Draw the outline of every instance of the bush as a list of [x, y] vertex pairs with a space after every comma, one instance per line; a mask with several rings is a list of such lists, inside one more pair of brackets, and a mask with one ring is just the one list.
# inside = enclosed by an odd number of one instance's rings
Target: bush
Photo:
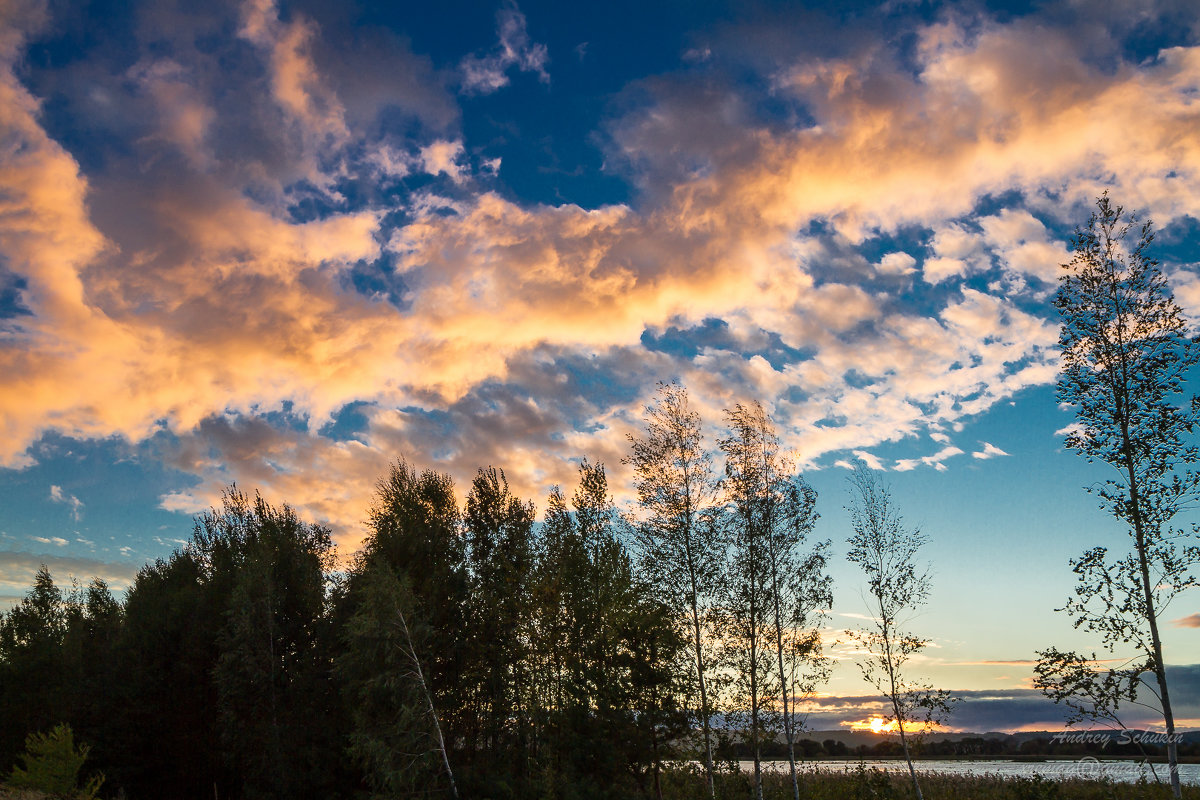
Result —
[[26, 740], [26, 752], [18, 758], [25, 764], [14, 768], [7, 783], [14, 788], [30, 789], [64, 797], [78, 798], [82, 800], [93, 800], [104, 780], [102, 773], [92, 776], [82, 788], [78, 786], [79, 773], [91, 749], [86, 744], [76, 747], [70, 725], [60, 724], [47, 733], [31, 733]]

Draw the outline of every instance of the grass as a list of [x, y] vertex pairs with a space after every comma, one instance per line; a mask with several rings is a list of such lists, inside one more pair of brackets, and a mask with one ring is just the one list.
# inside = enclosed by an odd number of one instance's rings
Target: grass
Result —
[[49, 796], [43, 793], [31, 790], [11, 788], [7, 786], [0, 784], [0, 800], [46, 800]]
[[[1171, 797], [1169, 786], [1149, 783], [1118, 783], [1113, 781], [1072, 778], [1057, 780], [1035, 777], [987, 775], [952, 775], [928, 773], [919, 777], [925, 800], [1117, 800], [1164, 800]], [[846, 772], [806, 772], [801, 778], [801, 797], [813, 800], [908, 800], [915, 797], [908, 776], [865, 766]], [[674, 770], [664, 775], [662, 783], [664, 800], [708, 800], [704, 777], [698, 771]], [[750, 800], [753, 796], [750, 775], [725, 773], [718, 776], [718, 800]], [[764, 800], [790, 800], [793, 796], [790, 774], [769, 773], [764, 775]], [[1200, 800], [1200, 787], [1183, 786], [1184, 800]]]
[[[1151, 783], [1130, 784], [1101, 780], [1070, 779], [1052, 780], [1036, 777], [984, 775], [966, 776], [929, 773], [919, 776], [925, 800], [1166, 800], [1171, 797], [1169, 788]], [[907, 775], [887, 772], [867, 766], [849, 772], [807, 772], [802, 776], [801, 797], [807, 800], [909, 800], [914, 797]], [[709, 800], [703, 775], [694, 770], [669, 770], [662, 775], [663, 800]], [[724, 773], [718, 775], [717, 800], [749, 800], [753, 797], [750, 775]], [[790, 776], [783, 773], [766, 773], [764, 777], [764, 800], [791, 800], [793, 796]], [[52, 795], [0, 785], [0, 800], [50, 800]], [[1183, 800], [1200, 800], [1200, 787], [1183, 786]], [[637, 800], [645, 795], [637, 795], [629, 800]]]

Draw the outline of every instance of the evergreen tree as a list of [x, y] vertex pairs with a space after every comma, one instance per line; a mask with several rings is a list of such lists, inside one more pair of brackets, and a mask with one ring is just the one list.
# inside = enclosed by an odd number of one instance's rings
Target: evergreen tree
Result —
[[69, 717], [62, 648], [70, 616], [69, 604], [43, 564], [35, 574], [33, 587], [23, 599], [0, 618], [0, 718], [5, 721], [0, 727], [0, 770], [6, 769], [21, 751], [26, 735], [49, 729]]
[[109, 777], [108, 784], [123, 790], [131, 797], [168, 796], [189, 800], [231, 795], [239, 788], [236, 777], [223, 758], [218, 711], [218, 691], [212, 675], [219, 656], [218, 636], [224, 623], [226, 607], [219, 593], [210, 590], [205, 570], [196, 553], [186, 549], [142, 568], [136, 576], [125, 603], [125, 622], [115, 648], [113, 670], [122, 677], [114, 687], [116, 712], [111, 722], [112, 761], [100, 765]]
[[69, 620], [62, 647], [67, 684], [64, 689], [71, 708], [69, 720], [81, 739], [91, 744], [91, 758], [98, 763], [109, 762], [118, 744], [113, 738], [110, 720], [120, 712], [114, 687], [118, 686], [121, 677], [114, 664], [116, 648], [124, 622], [123, 607], [113, 596], [105, 581], [96, 577], [82, 593]]
[[332, 677], [317, 655], [317, 643], [325, 612], [325, 575], [335, 561], [329, 529], [301, 522], [288, 505], [276, 510], [257, 495], [253, 501], [233, 487], [223, 495], [222, 508], [199, 517], [191, 546], [207, 569], [210, 585], [229, 589], [224, 601], [224, 623], [218, 635], [219, 654], [214, 669], [222, 747], [241, 783], [245, 798], [294, 796], [300, 786], [312, 790], [320, 783], [312, 772], [313, 736], [319, 729], [307, 724], [308, 712]]

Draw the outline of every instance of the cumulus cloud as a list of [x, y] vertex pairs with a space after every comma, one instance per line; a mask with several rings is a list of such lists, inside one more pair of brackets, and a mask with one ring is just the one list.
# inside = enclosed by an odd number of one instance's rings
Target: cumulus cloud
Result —
[[877, 267], [880, 272], [885, 274], [904, 275], [910, 274], [916, 271], [915, 268], [916, 260], [910, 254], [903, 252], [894, 252], [883, 255]]
[[[84, 163], [45, 130], [38, 97], [14, 72], [24, 45], [8, 33], [0, 45], [0, 182], [0, 264], [19, 281], [26, 315], [0, 320], [0, 464], [16, 468], [32, 464], [30, 446], [49, 430], [79, 437], [163, 438], [162, 457], [201, 481], [163, 496], [164, 507], [188, 512], [208, 507], [228, 480], [256, 486], [338, 526], [343, 542], [353, 541], [375, 480], [398, 455], [451, 469], [461, 484], [483, 463], [497, 463], [531, 496], [572, 477], [567, 459], [587, 453], [615, 469], [657, 380], [679, 377], [715, 425], [724, 406], [752, 397], [763, 398], [806, 465], [829, 453], [867, 458], [875, 444], [928, 433], [942, 449], [932, 455], [895, 461], [893, 469], [943, 468], [960, 453], [944, 432], [1055, 374], [1056, 325], [1038, 309], [1066, 251], [1057, 231], [1104, 185], [1164, 223], [1198, 210], [1200, 48], [1172, 48], [1147, 61], [1098, 67], [1064, 32], [1017, 21], [940, 22], [919, 27], [913, 69], [902, 69], [885, 44], [777, 65], [765, 77], [779, 100], [805, 108], [804, 123], [763, 125], [748, 89], [682, 72], [646, 80], [606, 131], [611, 168], [638, 188], [627, 203], [593, 207], [526, 203], [489, 183], [492, 163], [457, 128], [429, 64], [404, 51], [426, 86], [404, 90], [426, 113], [411, 136], [381, 131], [382, 88], [360, 97], [345, 58], [331, 56], [324, 28], [299, 12], [283, 18], [270, 0], [250, 0], [237, 19], [245, 81], [189, 50], [164, 56], [147, 44], [117, 76], [94, 76], [137, 129], [112, 128], [130, 152]], [[495, 51], [460, 61], [461, 87], [476, 94], [497, 90], [516, 68], [546, 79], [547, 49], [531, 40], [519, 9], [503, 7]], [[351, 437], [330, 434], [340, 412], [353, 405], [362, 421]], [[419, 172], [423, 182], [407, 195], [394, 188]], [[91, 100], [71, 95], [76, 114]]]

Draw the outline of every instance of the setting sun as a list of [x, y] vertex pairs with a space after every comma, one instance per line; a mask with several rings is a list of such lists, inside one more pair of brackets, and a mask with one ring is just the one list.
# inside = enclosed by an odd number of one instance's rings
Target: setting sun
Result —
[[894, 720], [886, 720], [877, 714], [868, 718], [858, 720], [849, 723], [850, 729], [854, 731], [866, 732], [868, 731], [875, 734], [894, 733], [898, 730], [897, 726]]

